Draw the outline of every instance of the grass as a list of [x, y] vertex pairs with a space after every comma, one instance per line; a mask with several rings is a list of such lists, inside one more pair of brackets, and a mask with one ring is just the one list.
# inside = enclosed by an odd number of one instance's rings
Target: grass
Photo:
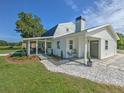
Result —
[[85, 79], [71, 76], [64, 74], [57, 73], [51, 72], [45, 69], [45, 68], [41, 63], [37, 62], [31, 62], [31, 61], [27, 63], [23, 64], [15, 64], [7, 62], [6, 61], [4, 57], [0, 57], [0, 93], [124, 93], [124, 88], [117, 87], [109, 85], [99, 84], [93, 82]]
[[14, 47], [10, 46], [0, 46], [0, 54], [11, 53], [16, 51], [20, 49], [22, 48], [19, 46], [12, 46]]

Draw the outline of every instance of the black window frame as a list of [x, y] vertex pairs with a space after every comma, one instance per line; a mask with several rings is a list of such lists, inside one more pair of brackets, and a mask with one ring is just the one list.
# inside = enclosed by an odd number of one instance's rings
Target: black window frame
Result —
[[69, 32], [69, 28], [66, 28], [66, 31]]
[[108, 50], [108, 40], [105, 40], [105, 50]]
[[57, 48], [60, 49], [60, 41], [57, 41]]
[[69, 40], [69, 49], [72, 50], [73, 48], [73, 40]]
[[51, 42], [47, 42], [47, 48], [52, 48], [52, 43]]

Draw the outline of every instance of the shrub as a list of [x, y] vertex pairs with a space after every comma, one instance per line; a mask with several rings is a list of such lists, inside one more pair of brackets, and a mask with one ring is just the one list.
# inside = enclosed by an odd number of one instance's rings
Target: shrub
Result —
[[27, 56], [26, 50], [22, 49], [24, 50], [20, 50], [15, 52], [10, 56], [15, 57], [20, 57]]
[[9, 46], [8, 49], [13, 49], [13, 46]]

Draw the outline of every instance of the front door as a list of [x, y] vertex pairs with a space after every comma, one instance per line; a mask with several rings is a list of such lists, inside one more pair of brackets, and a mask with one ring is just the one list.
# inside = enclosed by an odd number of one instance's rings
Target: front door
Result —
[[90, 41], [90, 54], [91, 58], [98, 58], [99, 46], [98, 47], [99, 43], [98, 40], [92, 40], [94, 41]]

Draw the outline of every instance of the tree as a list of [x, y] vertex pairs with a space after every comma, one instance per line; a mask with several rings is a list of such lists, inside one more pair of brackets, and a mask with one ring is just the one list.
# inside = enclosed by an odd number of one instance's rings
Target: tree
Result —
[[124, 35], [120, 33], [117, 33], [120, 39], [120, 40], [117, 41], [117, 45], [118, 49], [124, 49]]
[[0, 46], [7, 46], [8, 45], [7, 41], [1, 40], [0, 41]]
[[20, 33], [21, 37], [25, 38], [36, 37], [37, 37], [41, 36], [44, 32], [45, 31], [42, 24], [41, 25], [41, 21], [39, 17], [31, 14], [32, 13], [28, 13], [22, 12], [18, 14], [18, 16], [19, 20], [17, 20], [16, 25], [16, 31]]

